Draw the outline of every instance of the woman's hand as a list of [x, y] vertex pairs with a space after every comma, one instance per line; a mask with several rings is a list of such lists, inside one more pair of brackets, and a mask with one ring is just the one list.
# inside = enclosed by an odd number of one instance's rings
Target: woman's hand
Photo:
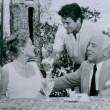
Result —
[[42, 80], [42, 86], [40, 92], [42, 95], [45, 95], [44, 89], [43, 89], [45, 85], [46, 87], [46, 82], [44, 78]]
[[54, 59], [52, 58], [46, 58], [42, 60], [43, 69], [46, 71], [50, 71], [50, 70], [52, 67]]

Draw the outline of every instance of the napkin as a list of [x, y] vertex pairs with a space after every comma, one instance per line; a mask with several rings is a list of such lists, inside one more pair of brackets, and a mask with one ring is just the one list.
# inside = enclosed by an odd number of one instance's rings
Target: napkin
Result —
[[71, 102], [86, 102], [90, 101], [90, 100], [87, 94], [74, 94], [72, 97], [64, 98], [64, 101]]

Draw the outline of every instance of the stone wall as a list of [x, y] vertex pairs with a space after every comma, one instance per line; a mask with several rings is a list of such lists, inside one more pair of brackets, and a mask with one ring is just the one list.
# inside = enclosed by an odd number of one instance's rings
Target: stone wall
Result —
[[[33, 32], [32, 30], [33, 37], [31, 36], [36, 47], [36, 59], [38, 62], [39, 64], [41, 61], [42, 55], [41, 50], [42, 44], [41, 42], [42, 40], [40, 36], [39, 19], [40, 21], [39, 17], [39, 13], [38, 4], [39, 4], [37, 0], [34, 1], [34, 0], [33, 1], [31, 0], [30, 1], [24, 0], [5, 0], [5, 5], [6, 3], [6, 1], [8, 1], [7, 4], [9, 4], [3, 7], [7, 9], [4, 10], [5, 15], [3, 19], [4, 19], [4, 32], [5, 30], [7, 34], [8, 32], [8, 36], [16, 31], [20, 29], [23, 29], [27, 31], [30, 37], [29, 24], [29, 8], [33, 8], [33, 15], [32, 20], [33, 24], [30, 26], [34, 26], [32, 28]], [[6, 18], [8, 18], [7, 20], [7, 24], [5, 23]], [[8, 6], [8, 8], [5, 7]]]
[[11, 0], [4, 0], [2, 1], [3, 3], [3, 37], [5, 37], [5, 35], [8, 36], [10, 36], [10, 5], [9, 7], [10, 3]]
[[25, 4], [24, 3], [20, 3], [12, 4], [11, 2], [10, 9], [10, 30], [11, 34], [16, 31], [22, 29], [27, 30], [27, 32], [29, 32], [28, 21], [28, 11]]

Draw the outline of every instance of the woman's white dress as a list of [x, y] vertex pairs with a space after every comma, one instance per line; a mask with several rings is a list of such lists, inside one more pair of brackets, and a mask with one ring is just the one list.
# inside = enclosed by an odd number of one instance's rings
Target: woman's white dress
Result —
[[32, 77], [31, 78], [27, 78], [23, 77], [17, 73], [12, 64], [12, 63], [7, 64], [6, 66], [8, 67], [9, 73], [9, 81], [7, 89], [6, 96], [12, 98], [33, 98], [37, 97], [37, 96], [39, 93], [42, 86], [42, 79], [43, 79], [40, 71], [39, 68], [35, 62], [30, 62], [30, 63], [33, 67], [35, 71], [36, 74]]

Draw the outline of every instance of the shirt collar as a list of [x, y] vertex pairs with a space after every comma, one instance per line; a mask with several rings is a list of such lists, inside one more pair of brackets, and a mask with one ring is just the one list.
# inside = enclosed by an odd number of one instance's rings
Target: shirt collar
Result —
[[[104, 61], [101, 62], [97, 64], [96, 65], [97, 66], [97, 70], [100, 70]], [[95, 65], [95, 64], [94, 65]]]

